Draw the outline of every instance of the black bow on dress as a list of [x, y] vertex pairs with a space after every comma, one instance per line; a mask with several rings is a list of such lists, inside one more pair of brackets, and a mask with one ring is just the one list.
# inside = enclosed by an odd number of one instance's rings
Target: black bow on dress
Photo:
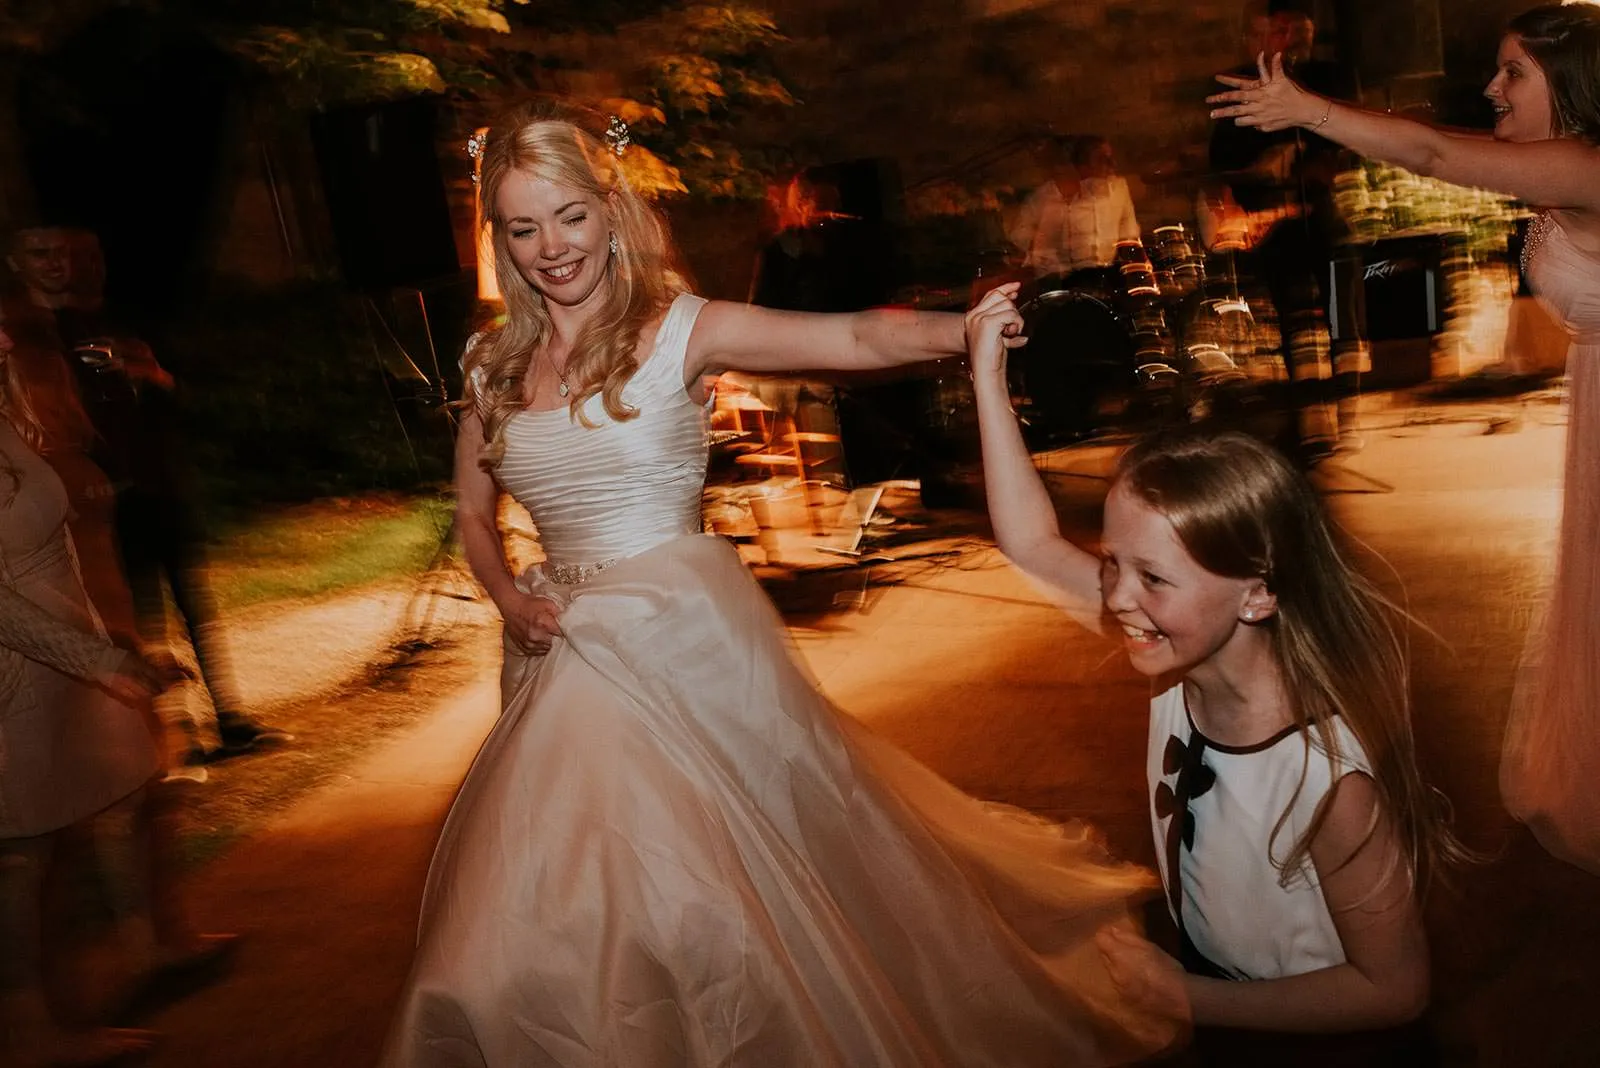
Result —
[[1169, 900], [1181, 926], [1181, 897], [1180, 846], [1193, 851], [1196, 826], [1190, 802], [1210, 790], [1216, 782], [1215, 772], [1203, 762], [1205, 738], [1197, 733], [1186, 743], [1176, 735], [1170, 736], [1163, 752], [1163, 775], [1177, 775], [1175, 786], [1161, 782], [1154, 792], [1154, 807], [1158, 817], [1169, 820], [1166, 835], [1167, 880]]

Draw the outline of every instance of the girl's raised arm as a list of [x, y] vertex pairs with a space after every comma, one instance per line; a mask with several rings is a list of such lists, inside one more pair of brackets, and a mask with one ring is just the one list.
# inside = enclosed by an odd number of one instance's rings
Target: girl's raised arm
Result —
[[1051, 589], [1070, 616], [1091, 630], [1100, 631], [1102, 612], [1099, 560], [1063, 537], [1053, 502], [1034, 465], [1011, 406], [1006, 364], [1006, 351], [1025, 343], [1022, 316], [1012, 301], [1020, 287], [1011, 282], [990, 292], [967, 314], [967, 334], [980, 427], [987, 501], [996, 540], [1003, 553], [1022, 570]]

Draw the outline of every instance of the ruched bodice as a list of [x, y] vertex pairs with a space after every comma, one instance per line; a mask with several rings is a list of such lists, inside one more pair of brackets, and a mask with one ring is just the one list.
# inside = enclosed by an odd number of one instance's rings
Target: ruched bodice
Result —
[[632, 419], [617, 422], [607, 415], [598, 395], [586, 400], [583, 411], [593, 427], [571, 417], [567, 408], [519, 413], [505, 426], [505, 454], [496, 474], [501, 484], [533, 516], [548, 563], [571, 566], [604, 563], [631, 557], [681, 535], [701, 531], [700, 506], [707, 459], [704, 410], [688, 396], [683, 375], [688, 339], [704, 300], [684, 293], [671, 305], [659, 329], [651, 352], [622, 393], [624, 401], [640, 413]]
[[1525, 254], [1530, 281], [1540, 300], [1547, 305], [1580, 345], [1600, 345], [1600, 258], [1585, 252], [1574, 244], [1565, 230], [1546, 213], [1536, 218], [1530, 229]]

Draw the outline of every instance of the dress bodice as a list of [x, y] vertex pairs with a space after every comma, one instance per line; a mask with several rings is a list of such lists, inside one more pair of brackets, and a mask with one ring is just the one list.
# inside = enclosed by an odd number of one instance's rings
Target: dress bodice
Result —
[[639, 414], [621, 422], [608, 416], [598, 395], [586, 399], [582, 410], [592, 427], [570, 416], [568, 408], [521, 411], [505, 424], [505, 453], [495, 475], [500, 483], [532, 515], [548, 563], [569, 566], [599, 564], [633, 556], [673, 538], [701, 531], [701, 498], [707, 462], [705, 413], [684, 388], [684, 366], [689, 336], [705, 299], [682, 293], [667, 310], [650, 353], [623, 390], [622, 399]]
[[46, 581], [55, 580], [70, 567], [65, 532], [69, 508], [68, 494], [52, 468], [20, 439], [8, 423], [0, 419], [0, 560], [12, 581], [25, 584], [42, 575]]
[[1524, 251], [1525, 263], [1531, 284], [1538, 296], [1552, 311], [1579, 344], [1600, 346], [1600, 260], [1577, 247], [1567, 233], [1547, 212], [1536, 217], [1530, 227]]

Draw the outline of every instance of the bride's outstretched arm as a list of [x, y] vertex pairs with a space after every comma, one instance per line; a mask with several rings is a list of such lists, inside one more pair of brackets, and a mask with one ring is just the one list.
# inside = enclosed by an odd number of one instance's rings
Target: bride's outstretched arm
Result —
[[1284, 72], [1280, 55], [1258, 60], [1258, 77], [1218, 76], [1230, 88], [1209, 98], [1211, 116], [1268, 131], [1300, 127], [1364, 155], [1455, 184], [1500, 192], [1540, 207], [1600, 211], [1600, 149], [1569, 138], [1511, 144], [1476, 135], [1448, 131], [1391, 114], [1375, 112], [1313, 94], [1297, 85]]
[[966, 349], [961, 314], [886, 308], [850, 313], [815, 313], [778, 310], [715, 300], [701, 311], [690, 339], [686, 361], [686, 382], [695, 382], [703, 375], [732, 370], [771, 374], [817, 370], [844, 371], [880, 369], [958, 355]]
[[1062, 536], [1054, 504], [1032, 461], [1011, 406], [1006, 364], [1008, 349], [1026, 343], [1021, 336], [1022, 319], [1013, 302], [1018, 286], [1009, 283], [991, 292], [966, 316], [974, 385], [981, 435], [986, 494], [996, 542], [1003, 553], [1022, 570], [1048, 587], [1066, 612], [1083, 625], [1098, 632], [1102, 615], [1098, 560]]

